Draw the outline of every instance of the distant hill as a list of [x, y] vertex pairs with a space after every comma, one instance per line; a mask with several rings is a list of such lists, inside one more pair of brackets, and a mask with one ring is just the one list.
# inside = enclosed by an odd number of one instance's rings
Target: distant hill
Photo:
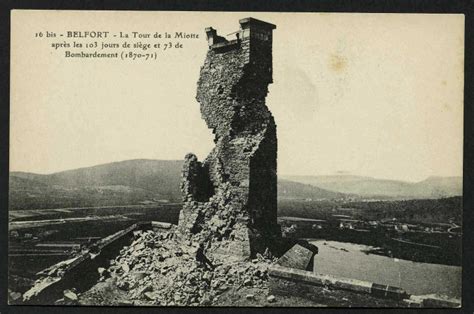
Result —
[[181, 173], [182, 161], [169, 160], [148, 160], [140, 159], [117, 162], [44, 175], [22, 172], [10, 172], [10, 191], [9, 196], [11, 209], [53, 208], [62, 207], [76, 207], [137, 204], [147, 200], [157, 200], [180, 201], [181, 197], [179, 186]]
[[118, 185], [131, 186], [165, 194], [174, 194], [176, 190], [176, 185], [179, 189], [179, 182], [182, 165], [182, 161], [172, 160], [153, 160], [139, 159], [137, 160], [130, 160], [99, 165], [60, 172], [48, 175], [41, 175], [32, 173], [18, 172], [13, 172], [9, 175], [13, 176], [37, 181], [50, 185], [58, 185], [68, 187], [101, 186], [106, 185]]
[[[181, 195], [179, 187], [181, 178], [182, 160], [146, 160], [142, 159], [110, 163], [96, 166], [60, 172], [47, 175], [23, 172], [10, 172], [10, 209], [26, 209], [115, 205], [137, 204], [144, 201], [157, 200], [181, 201]], [[332, 199], [347, 197], [343, 193], [328, 191], [324, 189], [305, 184], [284, 180], [280, 180], [278, 184], [279, 197], [283, 199], [306, 200]]]
[[279, 179], [278, 184], [278, 198], [281, 200], [289, 200], [293, 199], [308, 200], [335, 199], [348, 198], [350, 195], [342, 193], [330, 191], [313, 186], [312, 185], [295, 182], [282, 179]]
[[[145, 201], [160, 201], [165, 200], [173, 202], [181, 201], [180, 185], [182, 164], [182, 160], [155, 160], [139, 159], [111, 163], [55, 173], [47, 175], [23, 172], [10, 172], [10, 178], [9, 209], [29, 209], [139, 204]], [[368, 177], [348, 176], [280, 176], [278, 184], [279, 200], [316, 200], [349, 199], [355, 200], [366, 197], [383, 198], [437, 198], [462, 194], [461, 178], [453, 177], [432, 177], [417, 183], [413, 183], [391, 180], [381, 180]]]
[[336, 192], [359, 195], [360, 197], [377, 198], [412, 199], [416, 199], [439, 198], [462, 195], [462, 177], [430, 177], [425, 180], [416, 183], [394, 180], [377, 179], [370, 177], [346, 175], [336, 175], [334, 176], [280, 176], [280, 178], [287, 180], [307, 184], [327, 190]]
[[43, 183], [39, 180], [32, 179], [21, 176], [18, 176], [10, 174], [9, 186], [10, 190], [38, 190], [45, 189], [49, 186], [47, 184]]
[[423, 195], [430, 195], [436, 198], [454, 196], [461, 196], [463, 183], [462, 182], [462, 177], [442, 177], [432, 176], [422, 181], [415, 183], [414, 186], [416, 192]]

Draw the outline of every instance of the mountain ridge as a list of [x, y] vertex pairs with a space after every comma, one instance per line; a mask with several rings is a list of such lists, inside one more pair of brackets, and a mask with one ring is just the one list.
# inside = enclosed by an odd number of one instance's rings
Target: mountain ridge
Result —
[[[56, 206], [71, 206], [103, 204], [120, 205], [124, 202], [131, 203], [137, 203], [151, 199], [177, 202], [181, 201], [180, 183], [183, 160], [132, 159], [46, 174], [17, 171], [10, 172], [10, 208], [17, 209], [37, 208], [36, 204], [41, 207]], [[453, 177], [430, 177], [416, 183], [393, 180], [378, 179], [369, 177], [348, 175], [337, 175], [333, 176], [279, 176], [278, 185], [278, 191], [279, 199], [307, 200], [334, 199], [361, 199], [366, 198], [381, 199], [439, 198], [462, 194], [462, 178]]]
[[385, 197], [403, 199], [438, 198], [462, 195], [462, 177], [451, 176], [449, 177], [431, 176], [423, 180], [416, 182], [388, 179], [379, 179], [371, 177], [350, 175], [320, 176], [295, 176], [288, 175], [279, 177], [292, 181], [316, 186], [331, 191], [358, 195], [362, 197]]

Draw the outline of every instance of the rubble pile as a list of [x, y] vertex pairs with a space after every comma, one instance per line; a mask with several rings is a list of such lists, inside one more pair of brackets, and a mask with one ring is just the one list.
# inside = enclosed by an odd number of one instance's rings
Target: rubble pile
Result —
[[214, 259], [208, 263], [204, 263], [197, 258], [199, 247], [198, 243], [184, 242], [176, 238], [173, 231], [148, 231], [134, 231], [135, 240], [128, 247], [124, 247], [116, 258], [110, 261], [111, 266], [107, 269], [98, 269], [101, 276], [101, 281], [110, 280], [119, 289], [125, 292], [129, 303], [137, 305], [187, 306], [203, 306], [212, 305], [221, 295], [231, 288], [238, 289], [245, 287], [262, 288], [266, 287], [268, 279], [268, 267], [277, 260], [270, 257], [268, 252], [263, 255], [258, 254], [256, 258], [250, 261], [237, 261]]

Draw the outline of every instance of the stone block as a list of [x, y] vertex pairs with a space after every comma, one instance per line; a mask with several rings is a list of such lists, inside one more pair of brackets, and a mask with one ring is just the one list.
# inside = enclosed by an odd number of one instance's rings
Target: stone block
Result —
[[151, 224], [153, 228], [164, 229], [170, 229], [172, 225], [171, 223], [168, 223], [156, 221], [152, 221]]
[[377, 297], [388, 298], [400, 300], [402, 300], [408, 297], [408, 295], [404, 290], [400, 288], [387, 285], [383, 285], [375, 283], [373, 283], [371, 289], [371, 294]]
[[460, 300], [451, 300], [438, 298], [432, 297], [430, 297], [423, 300], [423, 307], [430, 308], [457, 308], [461, 307], [461, 303]]
[[282, 256], [280, 258], [277, 263], [281, 266], [298, 269], [305, 270], [311, 270], [307, 268], [312, 265], [312, 260], [315, 254], [314, 252], [298, 244], [296, 244]]

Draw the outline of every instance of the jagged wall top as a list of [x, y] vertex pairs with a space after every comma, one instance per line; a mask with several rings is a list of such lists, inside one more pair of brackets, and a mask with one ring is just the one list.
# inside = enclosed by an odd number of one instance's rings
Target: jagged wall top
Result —
[[223, 49], [222, 48], [235, 46], [242, 40], [246, 40], [255, 39], [263, 41], [268, 41], [271, 45], [272, 39], [272, 30], [276, 28], [276, 25], [253, 18], [250, 17], [239, 20], [240, 26], [240, 30], [235, 32], [236, 38], [235, 40], [229, 40], [217, 34], [217, 30], [211, 27], [205, 29], [208, 41], [209, 49], [213, 49], [218, 51]]

